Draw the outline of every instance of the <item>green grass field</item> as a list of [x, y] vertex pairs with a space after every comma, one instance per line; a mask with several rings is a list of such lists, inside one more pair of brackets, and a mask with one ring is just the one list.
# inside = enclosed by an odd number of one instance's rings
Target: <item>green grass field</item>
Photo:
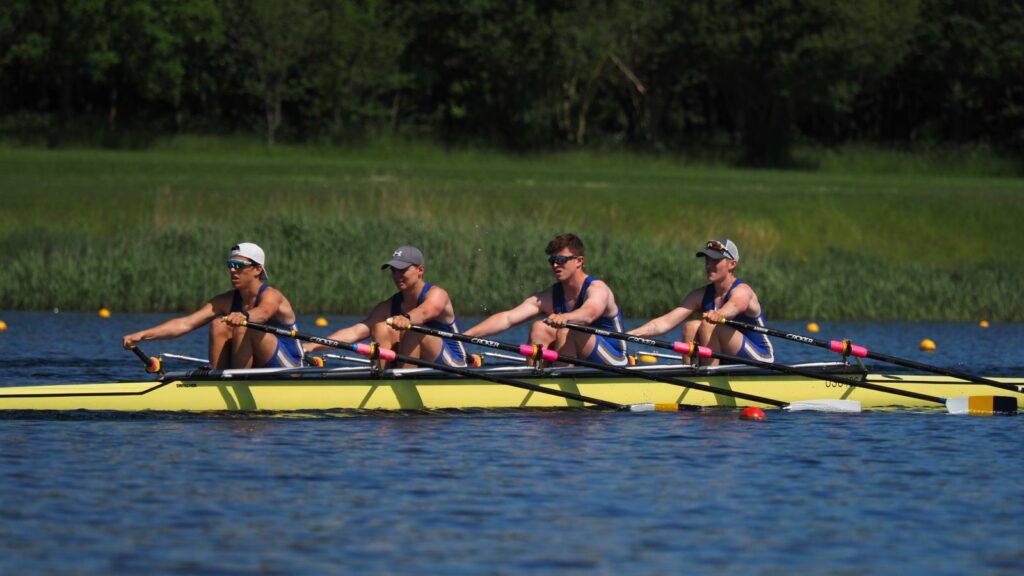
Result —
[[1024, 320], [1022, 233], [1024, 180], [1010, 177], [958, 176], [938, 166], [864, 154], [825, 158], [819, 171], [757, 171], [622, 154], [577, 153], [524, 157], [470, 151], [448, 152], [432, 146], [378, 144], [352, 150], [288, 147], [269, 149], [245, 140], [182, 138], [142, 152], [0, 148], [0, 246], [6, 266], [0, 278], [0, 309], [190, 310], [229, 286], [223, 262], [229, 245], [247, 239], [266, 248], [271, 279], [303, 313], [361, 313], [394, 290], [379, 266], [399, 244], [413, 243], [425, 250], [429, 280], [448, 288], [461, 315], [477, 315], [508, 307], [551, 281], [542, 248], [554, 234], [575, 230], [588, 245], [588, 271], [610, 282], [627, 316], [642, 317], [662, 313], [703, 280], [701, 261], [692, 256], [706, 238], [731, 237], [742, 252], [740, 275], [758, 290], [771, 318], [837, 320]]

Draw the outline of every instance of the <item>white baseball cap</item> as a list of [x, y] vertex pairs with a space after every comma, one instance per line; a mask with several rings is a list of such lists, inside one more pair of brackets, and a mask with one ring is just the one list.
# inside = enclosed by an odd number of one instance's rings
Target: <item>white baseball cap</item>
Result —
[[229, 257], [240, 256], [244, 257], [260, 265], [263, 269], [261, 279], [266, 280], [268, 276], [267, 272], [265, 254], [262, 248], [255, 243], [243, 242], [232, 247], [229, 253]]

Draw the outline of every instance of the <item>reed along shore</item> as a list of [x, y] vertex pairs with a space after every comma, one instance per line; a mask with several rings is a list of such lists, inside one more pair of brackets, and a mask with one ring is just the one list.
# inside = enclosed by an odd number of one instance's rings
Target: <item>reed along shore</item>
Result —
[[235, 146], [226, 141], [130, 151], [0, 148], [0, 247], [5, 265], [0, 280], [0, 309], [154, 311], [191, 311], [215, 293], [229, 288], [224, 262], [228, 247], [239, 241], [255, 241], [266, 249], [271, 282], [283, 290], [301, 313], [360, 314], [394, 291], [387, 274], [379, 269], [393, 248], [408, 242], [420, 246], [427, 258], [427, 279], [448, 289], [461, 315], [482, 315], [511, 306], [552, 281], [542, 248], [553, 235], [576, 231], [587, 243], [587, 270], [610, 283], [627, 317], [662, 314], [703, 281], [703, 263], [693, 255], [706, 239], [732, 237], [742, 251], [738, 276], [756, 287], [770, 319], [864, 320], [1024, 321], [1024, 299], [1018, 296], [1024, 269], [1020, 225], [1024, 218], [1024, 180], [1017, 178], [872, 170], [764, 171], [631, 155], [584, 153], [519, 157], [479, 151], [448, 152], [431, 146], [372, 146], [365, 149]]

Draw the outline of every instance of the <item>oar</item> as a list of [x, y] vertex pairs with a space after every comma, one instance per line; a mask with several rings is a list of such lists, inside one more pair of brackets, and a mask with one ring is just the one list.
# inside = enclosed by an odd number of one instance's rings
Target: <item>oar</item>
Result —
[[209, 361], [208, 359], [193, 357], [165, 352], [160, 354], [160, 359], [163, 360], [164, 358], [202, 365], [209, 365]]
[[621, 404], [561, 390], [551, 389], [490, 373], [445, 365], [400, 354], [386, 348], [379, 347], [376, 343], [370, 344], [358, 343], [350, 344], [331, 339], [253, 322], [243, 322], [247, 327], [284, 337], [293, 338], [339, 349], [352, 351], [372, 359], [380, 358], [389, 361], [398, 361], [474, 379], [481, 379], [543, 394], [550, 395], [620, 411], [639, 412], [692, 410], [698, 407], [676, 404], [655, 404], [651, 403]]
[[955, 370], [942, 368], [909, 360], [870, 351], [866, 348], [846, 340], [840, 341], [835, 340], [825, 341], [772, 328], [742, 323], [723, 318], [720, 322], [737, 328], [749, 329], [759, 333], [783, 338], [793, 341], [816, 346], [836, 352], [844, 356], [849, 355], [857, 357], [873, 359], [906, 367], [956, 378], [970, 382], [986, 385], [1013, 392], [1024, 393], [1024, 387], [995, 381], [987, 378]]
[[644, 372], [600, 363], [560, 354], [553, 350], [526, 344], [515, 346], [481, 338], [448, 332], [417, 325], [413, 325], [409, 329], [421, 333], [516, 353], [536, 360], [559, 361], [636, 378], [648, 379], [679, 386], [732, 397], [774, 406], [788, 411], [809, 410], [840, 412], [860, 412], [860, 402], [847, 400], [818, 400], [790, 403], [746, 393], [719, 388], [669, 376]]
[[637, 354], [638, 360], [647, 363], [653, 363], [657, 361], [654, 359], [660, 358], [681, 363], [684, 358], [682, 356], [662, 353], [653, 351], [642, 351]]
[[151, 357], [144, 353], [140, 347], [136, 344], [127, 348], [131, 351], [143, 362], [146, 372], [151, 373], [160, 373], [162, 370], [162, 364], [160, 359], [156, 357]]
[[516, 356], [492, 352], [484, 352], [482, 355], [489, 358], [493, 358], [506, 360], [518, 363], [524, 363], [528, 359], [521, 356]]
[[713, 351], [709, 348], [686, 342], [670, 342], [642, 337], [625, 333], [601, 329], [566, 322], [565, 327], [582, 332], [675, 351], [690, 357], [695, 355], [720, 359], [727, 362], [754, 366], [783, 373], [839, 383], [922, 400], [945, 405], [951, 414], [968, 414], [1017, 413], [1017, 398], [1001, 396], [981, 396], [945, 398], [899, 389], [849, 378], [833, 374], [826, 375], [797, 367], [745, 358]]
[[369, 364], [370, 360], [363, 358], [358, 358], [354, 357], [327, 353], [329, 354], [323, 354], [324, 357], [334, 359], [340, 360], [348, 362], [364, 364]]

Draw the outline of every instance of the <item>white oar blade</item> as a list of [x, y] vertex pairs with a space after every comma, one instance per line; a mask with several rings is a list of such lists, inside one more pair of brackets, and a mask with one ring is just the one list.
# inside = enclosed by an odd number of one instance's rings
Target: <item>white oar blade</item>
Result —
[[973, 415], [986, 416], [998, 414], [1016, 414], [1018, 410], [1017, 399], [1013, 397], [1003, 396], [970, 396], [951, 398], [947, 399], [945, 404], [949, 413], [956, 415]]
[[628, 405], [629, 412], [668, 412], [691, 411], [698, 411], [703, 410], [701, 406], [672, 403], [640, 403]]
[[808, 401], [793, 402], [783, 409], [790, 411], [814, 411], [829, 412], [852, 413], [858, 413], [862, 411], [861, 402], [857, 400], [812, 400]]
[[956, 398], [951, 398], [946, 400], [946, 406], [948, 413], [956, 415], [965, 415], [969, 413], [969, 397], [958, 397]]

